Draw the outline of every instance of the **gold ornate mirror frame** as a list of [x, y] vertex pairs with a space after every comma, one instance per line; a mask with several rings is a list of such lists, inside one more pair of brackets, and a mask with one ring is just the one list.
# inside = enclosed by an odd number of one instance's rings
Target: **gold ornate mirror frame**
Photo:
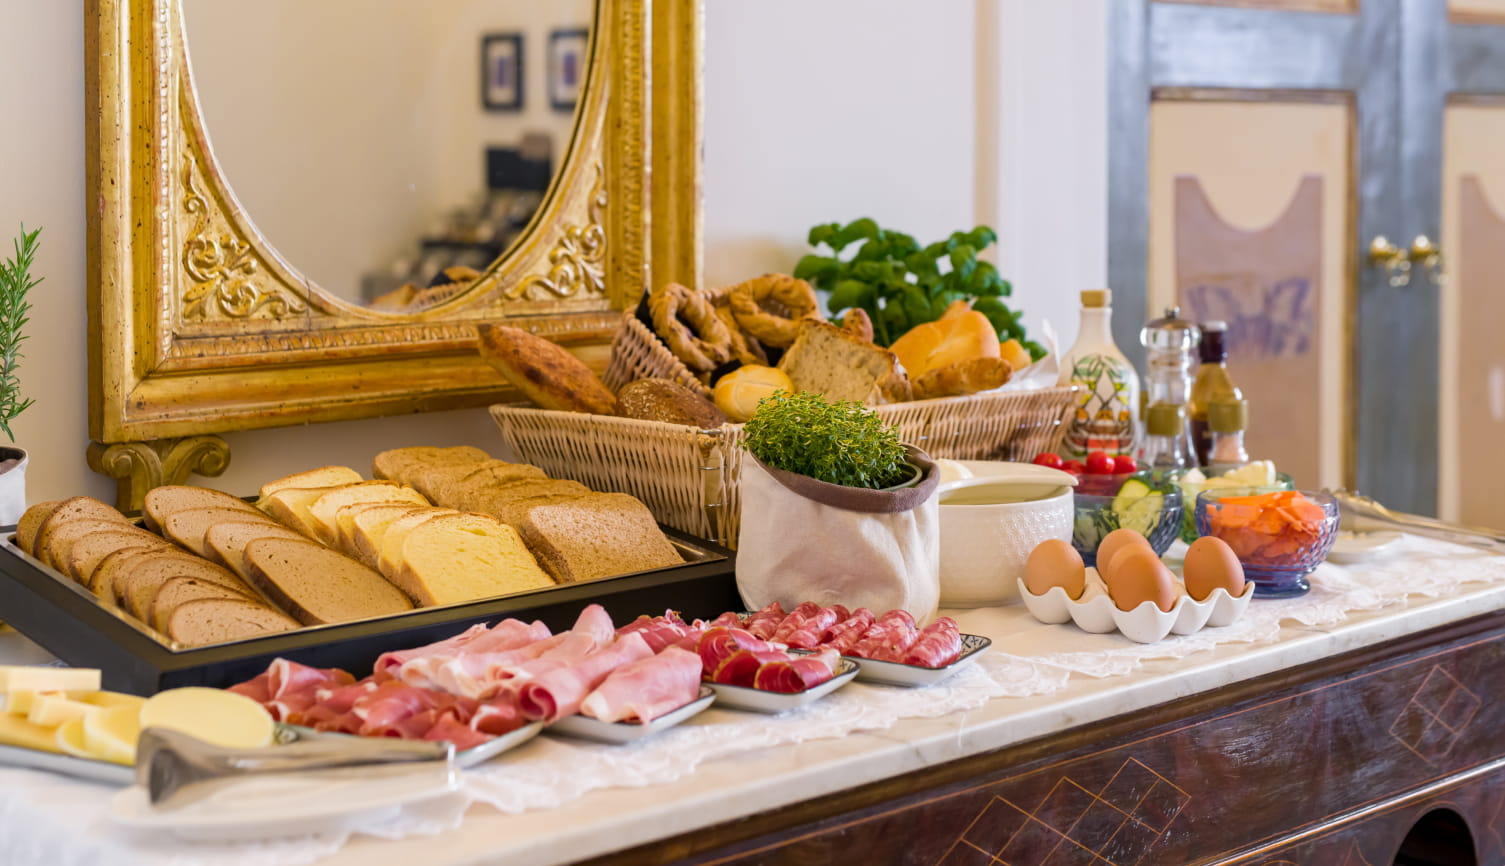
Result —
[[86, 0], [89, 364], [91, 467], [120, 480], [120, 501], [133, 505], [152, 486], [222, 472], [230, 459], [220, 432], [488, 405], [516, 394], [475, 352], [475, 324], [502, 320], [551, 337], [600, 367], [620, 312], [649, 285], [672, 280], [698, 286], [701, 0], [598, 0], [576, 130], [547, 196], [519, 241], [460, 295], [417, 314], [389, 314], [358, 307], [312, 287], [255, 228], [223, 177], [210, 148], [187, 60], [180, 0]]

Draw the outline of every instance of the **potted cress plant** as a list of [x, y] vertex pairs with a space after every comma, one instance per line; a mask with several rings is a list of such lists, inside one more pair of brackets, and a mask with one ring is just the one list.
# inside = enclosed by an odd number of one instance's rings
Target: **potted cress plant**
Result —
[[0, 524], [14, 525], [26, 508], [25, 477], [28, 456], [25, 450], [14, 446], [15, 436], [10, 425], [34, 400], [21, 397], [18, 370], [30, 306], [26, 295], [42, 281], [30, 273], [38, 247], [39, 228], [29, 233], [22, 225], [20, 237], [13, 242], [14, 256], [0, 261], [0, 428], [13, 445], [0, 447]]
[[740, 474], [741, 512], [736, 577], [743, 601], [753, 610], [777, 600], [787, 610], [802, 602], [869, 608], [878, 613], [902, 607], [923, 622], [933, 616], [939, 599], [938, 468], [925, 453], [899, 442], [897, 430], [858, 403], [827, 401], [819, 394], [778, 392], [763, 401], [743, 429], [745, 450]]

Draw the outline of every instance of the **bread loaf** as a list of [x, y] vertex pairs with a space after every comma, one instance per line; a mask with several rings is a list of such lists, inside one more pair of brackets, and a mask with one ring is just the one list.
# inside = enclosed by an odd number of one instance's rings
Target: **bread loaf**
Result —
[[871, 405], [886, 402], [879, 382], [898, 375], [898, 363], [894, 354], [823, 321], [808, 319], [801, 321], [797, 337], [781, 359], [778, 368], [786, 373], [798, 391], [822, 394], [829, 401], [850, 401]]
[[209, 560], [230, 570], [243, 580], [249, 580], [249, 572], [244, 561], [244, 548], [251, 541], [258, 538], [275, 537], [303, 540], [307, 537], [294, 530], [272, 521], [239, 520], [231, 519], [215, 523], [207, 528], [204, 535], [204, 543]]
[[199, 599], [178, 604], [167, 616], [163, 629], [171, 639], [185, 645], [196, 646], [234, 641], [298, 628], [299, 622], [265, 605], [256, 602], [230, 599]]
[[395, 565], [389, 575], [393, 582], [418, 604], [424, 606], [450, 604], [549, 587], [554, 583], [539, 566], [514, 529], [488, 517], [472, 514], [448, 514], [435, 516], [420, 523], [404, 534]]
[[913, 381], [913, 391], [915, 399], [929, 399], [941, 397], [966, 395], [999, 387], [1008, 382], [1012, 372], [1011, 364], [999, 358], [975, 358], [967, 361], [948, 364], [933, 369]]
[[478, 326], [479, 345], [482, 357], [530, 400], [544, 409], [616, 415], [617, 405], [615, 396], [586, 364], [558, 344], [513, 327], [485, 324]]
[[912, 380], [937, 367], [983, 357], [999, 358], [999, 344], [996, 331], [985, 315], [972, 309], [963, 301], [958, 301], [951, 306], [943, 317], [935, 321], [917, 325], [894, 341], [890, 347]]
[[359, 473], [348, 467], [331, 465], [286, 476], [264, 484], [259, 490], [259, 498], [263, 500], [280, 490], [291, 488], [308, 488], [333, 487], [359, 483], [364, 480]]
[[412, 605], [404, 594], [377, 573], [352, 559], [313, 542], [279, 538], [260, 538], [247, 543], [244, 555], [252, 583], [273, 602], [303, 624], [314, 625], [364, 619], [398, 613], [411, 609]]
[[705, 429], [715, 429], [726, 423], [727, 418], [718, 408], [700, 394], [671, 380], [659, 378], [649, 378], [633, 381], [622, 387], [618, 395], [619, 411], [622, 417], [656, 421]]
[[626, 494], [610, 493], [593, 493], [588, 495], [532, 505], [523, 509], [517, 527], [523, 539], [550, 575], [559, 583], [576, 582], [682, 564], [683, 559], [659, 528], [651, 513], [639, 500]]

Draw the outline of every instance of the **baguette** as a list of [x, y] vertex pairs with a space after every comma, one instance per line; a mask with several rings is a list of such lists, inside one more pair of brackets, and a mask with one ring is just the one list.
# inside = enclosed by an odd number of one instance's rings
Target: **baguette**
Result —
[[518, 328], [498, 325], [483, 324], [477, 327], [481, 357], [536, 405], [546, 409], [609, 415], [617, 414], [617, 398], [587, 365], [558, 344]]

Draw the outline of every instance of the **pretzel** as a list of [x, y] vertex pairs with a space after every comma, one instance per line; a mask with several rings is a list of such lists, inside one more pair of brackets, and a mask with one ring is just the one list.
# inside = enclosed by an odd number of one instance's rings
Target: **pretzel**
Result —
[[[729, 291], [729, 305], [737, 322], [745, 332], [767, 345], [783, 348], [792, 345], [798, 332], [798, 320], [817, 316], [818, 302], [813, 288], [805, 281], [781, 274], [766, 274], [737, 285]], [[773, 302], [781, 306], [788, 314], [783, 316], [770, 312], [765, 302]]]
[[714, 308], [717, 315], [727, 327], [730, 334], [732, 357], [746, 365], [768, 365], [769, 361], [760, 344], [742, 331], [729, 306], [718, 306]]
[[669, 283], [649, 295], [648, 305], [655, 331], [677, 357], [693, 370], [699, 372], [709, 372], [731, 358], [731, 336], [726, 326], [715, 314], [711, 304], [705, 296], [679, 284]]
[[856, 306], [847, 310], [841, 318], [841, 328], [862, 340], [870, 343], [874, 341], [874, 327], [869, 314], [863, 309]]

